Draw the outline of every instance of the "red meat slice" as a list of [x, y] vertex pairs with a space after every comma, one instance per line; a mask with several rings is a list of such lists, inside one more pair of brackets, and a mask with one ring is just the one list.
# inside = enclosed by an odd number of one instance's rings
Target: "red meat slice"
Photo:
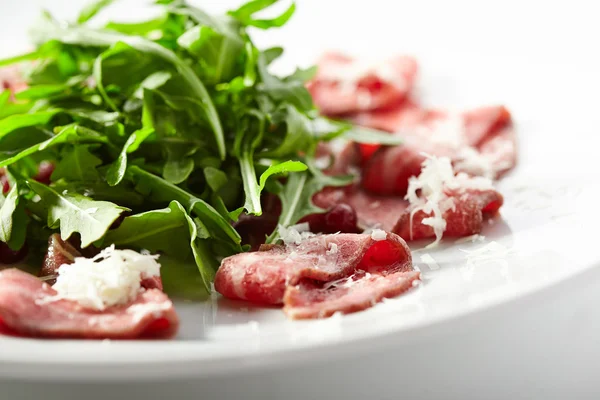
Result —
[[[473, 235], [481, 232], [484, 219], [496, 214], [503, 203], [503, 198], [501, 194], [494, 190], [479, 190], [468, 189], [464, 190], [456, 190], [446, 193], [448, 197], [452, 198], [454, 203], [454, 209], [447, 210], [443, 216], [447, 224], [444, 236], [453, 237], [460, 237]], [[418, 211], [414, 213], [411, 225], [411, 212], [413, 208], [409, 207], [402, 215], [392, 230], [405, 240], [415, 240], [436, 237], [432, 227], [422, 223], [423, 219], [432, 216], [422, 211]]]
[[318, 63], [318, 69], [315, 78], [307, 85], [316, 105], [324, 115], [337, 115], [361, 111], [374, 110], [393, 105], [403, 100], [411, 90], [414, 84], [418, 69], [417, 63], [412, 57], [402, 56], [395, 57], [377, 66], [369, 67], [364, 65], [361, 60], [356, 60], [338, 53], [328, 53], [323, 56]]
[[348, 278], [335, 287], [327, 287], [306, 279], [297, 285], [289, 288], [286, 292], [284, 302], [284, 311], [290, 318], [297, 319], [324, 318], [332, 315], [337, 312], [349, 313], [363, 310], [371, 307], [383, 299], [397, 296], [410, 289], [417, 280], [421, 279], [418, 271], [404, 271], [385, 274], [368, 274], [362, 271]]
[[[419, 174], [426, 154], [449, 157], [455, 164], [456, 170], [479, 176], [484, 172], [464, 162], [465, 152], [472, 152], [481, 156], [492, 169], [493, 178], [498, 178], [516, 164], [516, 145], [509, 112], [502, 106], [481, 108], [454, 117], [444, 112], [420, 110], [412, 106], [402, 106], [393, 111], [374, 112], [357, 116], [354, 120], [365, 125], [390, 131], [403, 136], [406, 142], [399, 146], [381, 147], [375, 153], [372, 145], [366, 151], [373, 155], [364, 167], [362, 181], [364, 187], [371, 192], [386, 195], [404, 195], [408, 186], [408, 178]], [[449, 126], [455, 119], [464, 128], [448, 134], [441, 131], [444, 125]]]
[[114, 306], [102, 311], [83, 308], [76, 302], [68, 300], [47, 301], [46, 299], [57, 294], [50, 286], [31, 275], [16, 269], [9, 269], [0, 272], [0, 326], [5, 325], [9, 330], [21, 335], [38, 337], [59, 338], [112, 339], [167, 338], [175, 335], [179, 326], [179, 320], [172, 303], [162, 291], [155, 289], [150, 289], [140, 293], [136, 299], [129, 304], [122, 306]]
[[[344, 313], [352, 312], [368, 308], [385, 297], [394, 296], [409, 288], [414, 280], [419, 279], [419, 273], [413, 271], [410, 251], [403, 240], [393, 234], [387, 233], [386, 239], [377, 241], [367, 234], [350, 234], [318, 235], [307, 239], [298, 245], [275, 245], [263, 246], [259, 252], [238, 254], [224, 259], [215, 277], [215, 289], [225, 297], [246, 300], [257, 303], [278, 305], [283, 303], [285, 312], [292, 318], [316, 318], [328, 316], [337, 311]], [[358, 290], [355, 296], [352, 284], [339, 285], [342, 281], [354, 281]]]
[[[357, 219], [356, 224], [359, 229], [377, 228], [387, 231], [391, 231], [397, 220], [408, 206], [408, 202], [398, 196], [383, 196], [372, 194], [367, 192], [358, 185], [353, 185], [343, 188], [329, 187], [316, 194], [313, 198], [313, 202], [319, 207], [327, 209], [332, 209], [341, 205], [345, 205], [351, 208]], [[311, 231], [313, 227], [311, 223]]]

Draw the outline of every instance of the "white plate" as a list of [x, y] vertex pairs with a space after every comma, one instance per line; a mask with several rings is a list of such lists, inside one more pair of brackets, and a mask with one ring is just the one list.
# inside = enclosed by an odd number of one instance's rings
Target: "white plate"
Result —
[[[500, 10], [493, 6], [495, 18], [481, 22], [487, 9], [476, 8], [484, 2], [447, 2], [397, 3], [379, 0], [367, 7], [347, 3], [302, 1], [295, 21], [278, 36], [272, 31], [258, 34], [258, 44], [284, 43], [288, 52], [282, 70], [297, 63], [307, 65], [325, 48], [341, 47], [357, 54], [382, 55], [406, 51], [418, 56], [422, 66], [419, 90], [424, 103], [457, 109], [493, 103], [505, 103], [513, 112], [517, 124], [520, 150], [519, 167], [498, 185], [506, 200], [501, 219], [484, 228], [485, 240], [456, 244], [451, 240], [429, 254], [438, 262], [433, 267], [419, 261], [423, 251], [414, 252], [415, 263], [423, 273], [423, 285], [410, 293], [361, 313], [320, 321], [288, 322], [279, 309], [262, 309], [216, 298], [205, 303], [176, 305], [184, 324], [177, 340], [166, 342], [121, 342], [47, 341], [0, 337], [0, 378], [33, 382], [27, 385], [5, 381], [0, 387], [6, 394], [42, 391], [46, 396], [85, 392], [87, 398], [130, 389], [116, 382], [145, 382], [135, 389], [154, 399], [197, 392], [205, 397], [286, 398], [397, 398], [401, 395], [410, 398], [509, 398], [559, 398], [576, 393], [578, 398], [600, 393], [600, 387], [594, 384], [599, 356], [600, 317], [596, 311], [600, 297], [597, 242], [599, 180], [598, 144], [600, 78], [598, 57], [577, 52], [592, 43], [579, 23], [559, 32], [551, 30], [552, 17], [559, 17], [561, 10], [548, 7], [548, 17], [531, 32], [525, 16], [535, 16], [536, 7], [527, 2], [507, 1]], [[10, 4], [11, 13], [0, 13], [0, 37], [19, 37], [35, 3], [45, 5], [63, 15], [72, 15], [75, 2], [41, 0]], [[130, 1], [119, 5], [118, 16], [142, 12], [138, 3]], [[497, 249], [490, 259], [475, 258], [466, 253], [486, 247]], [[114, 382], [110, 387], [63, 385], [83, 381]], [[26, 45], [16, 39], [6, 45], [9, 54]], [[231, 1], [208, 5], [223, 10]], [[532, 44], [536, 44], [536, 55], [529, 53]]]

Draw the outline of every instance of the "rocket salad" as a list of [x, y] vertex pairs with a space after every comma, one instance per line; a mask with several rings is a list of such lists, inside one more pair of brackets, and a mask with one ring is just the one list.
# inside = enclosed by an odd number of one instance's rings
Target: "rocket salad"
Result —
[[[0, 67], [17, 64], [27, 86], [22, 92], [0, 91], [0, 164], [5, 170], [6, 191], [0, 202], [0, 238], [13, 252], [28, 248], [27, 263], [40, 266], [50, 234], [59, 232], [63, 240], [76, 239], [82, 248], [115, 246], [160, 253], [165, 287], [184, 292], [202, 292], [209, 287], [221, 258], [247, 250], [233, 225], [241, 214], [262, 215], [261, 194], [272, 193], [281, 199], [280, 225], [291, 226], [306, 215], [325, 211], [313, 205], [311, 197], [324, 187], [348, 184], [350, 176], [325, 176], [313, 161], [318, 142], [346, 136], [356, 141], [398, 144], [397, 137], [362, 128], [359, 135], [349, 123], [331, 120], [319, 115], [305, 86], [315, 70], [299, 70], [284, 78], [271, 73], [268, 66], [284, 52], [282, 48], [257, 49], [247, 28], [268, 29], [282, 27], [294, 13], [294, 3], [275, 19], [261, 19], [257, 14], [278, 0], [253, 0], [226, 14], [214, 16], [178, 0], [157, 0], [162, 16], [137, 23], [112, 22], [97, 30], [88, 23], [112, 1], [101, 0], [85, 8], [74, 22], [58, 21], [47, 12], [32, 33], [36, 48], [30, 53], [0, 61]], [[53, 165], [51, 176], [40, 179], [40, 165]]]

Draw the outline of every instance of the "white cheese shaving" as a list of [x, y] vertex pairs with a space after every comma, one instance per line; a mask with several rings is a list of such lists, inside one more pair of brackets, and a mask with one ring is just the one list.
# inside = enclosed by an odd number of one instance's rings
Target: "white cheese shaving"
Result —
[[430, 270], [436, 270], [440, 269], [440, 268], [438, 264], [433, 257], [429, 254], [423, 254], [421, 255], [420, 256], [420, 260], [428, 266]]
[[455, 169], [459, 171], [463, 171], [472, 175], [481, 176], [485, 178], [492, 179], [496, 176], [496, 172], [492, 162], [489, 158], [484, 156], [474, 148], [470, 146], [465, 146], [460, 149], [454, 163]]
[[113, 245], [100, 252], [97, 256], [90, 258], [79, 257], [75, 259], [73, 264], [64, 264], [58, 268], [58, 278], [53, 287], [58, 293], [51, 300], [66, 299], [76, 301], [86, 308], [101, 310], [115, 305], [126, 304], [137, 297], [141, 289], [141, 279], [160, 275], [160, 265], [156, 260], [159, 255], [143, 255], [132, 250], [116, 250]]
[[460, 173], [455, 176], [450, 159], [446, 157], [437, 157], [424, 154], [426, 158], [422, 165], [422, 170], [419, 176], [410, 178], [406, 198], [412, 206], [409, 229], [412, 237], [412, 221], [416, 212], [421, 211], [430, 216], [422, 220], [423, 224], [433, 227], [436, 238], [427, 248], [435, 247], [440, 241], [446, 228], [446, 222], [443, 216], [445, 212], [455, 208], [453, 200], [446, 195], [445, 189], [463, 190], [467, 189], [484, 190], [493, 188], [491, 180], [481, 177], [470, 177], [464, 173]]
[[278, 231], [281, 240], [287, 245], [293, 245], [291, 244], [299, 245], [305, 240], [316, 235], [310, 231], [309, 223], [301, 223], [289, 227], [285, 227], [279, 224]]
[[370, 234], [372, 239], [376, 241], [380, 241], [388, 239], [387, 238], [387, 233], [384, 231], [380, 229], [373, 229]]
[[329, 243], [329, 248], [326, 252], [326, 255], [332, 255], [337, 254], [338, 250], [338, 245], [335, 243]]

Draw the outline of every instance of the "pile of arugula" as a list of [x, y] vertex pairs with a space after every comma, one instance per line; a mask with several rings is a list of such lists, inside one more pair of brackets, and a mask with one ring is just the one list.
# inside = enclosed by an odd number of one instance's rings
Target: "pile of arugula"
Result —
[[[348, 184], [349, 177], [326, 177], [313, 163], [317, 142], [343, 136], [356, 141], [393, 143], [395, 138], [372, 131], [357, 131], [351, 126], [319, 116], [304, 85], [315, 70], [299, 70], [284, 78], [269, 73], [268, 66], [284, 52], [280, 47], [259, 51], [252, 41], [246, 28], [268, 29], [283, 26], [295, 11], [294, 3], [277, 18], [261, 19], [255, 15], [278, 0], [254, 0], [225, 15], [212, 16], [179, 0], [159, 0], [155, 3], [165, 10], [159, 18], [137, 23], [109, 23], [101, 29], [90, 28], [88, 22], [112, 0], [100, 0], [83, 9], [75, 23], [59, 22], [47, 13], [34, 32], [37, 48], [31, 53], [1, 61], [0, 66], [20, 63], [29, 87], [13, 96], [8, 90], [0, 93], [0, 167], [4, 167], [12, 189], [0, 200], [0, 240], [15, 250], [28, 243], [31, 262], [38, 263], [51, 231], [58, 230], [64, 240], [78, 234], [82, 247], [111, 245], [160, 252], [165, 289], [190, 295], [208, 289], [220, 258], [246, 250], [232, 224], [242, 212], [261, 215], [261, 194], [264, 190], [279, 196], [282, 202], [281, 225], [289, 226], [308, 214], [323, 211], [313, 205], [310, 197], [325, 186]], [[55, 163], [49, 186], [33, 179], [42, 161]], [[122, 222], [115, 230], [113, 224], [121, 217]], [[275, 232], [268, 240], [277, 240]]]

